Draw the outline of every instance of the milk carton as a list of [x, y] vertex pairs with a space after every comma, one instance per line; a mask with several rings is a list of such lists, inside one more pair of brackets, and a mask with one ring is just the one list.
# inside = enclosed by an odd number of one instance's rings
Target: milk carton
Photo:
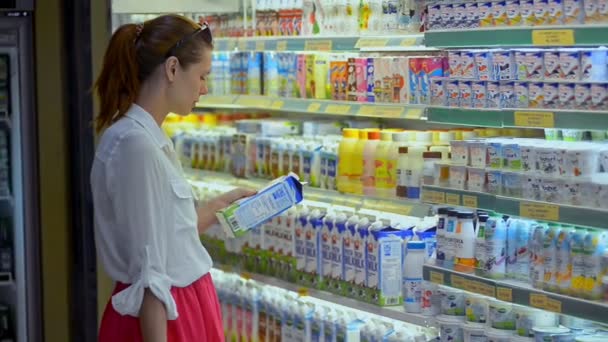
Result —
[[367, 243], [366, 253], [367, 275], [367, 285], [373, 293], [372, 302], [381, 306], [403, 305], [403, 300], [401, 288], [402, 278], [402, 244], [405, 237], [405, 231], [390, 227], [387, 222], [376, 221], [370, 228]]
[[349, 227], [350, 233], [354, 235], [353, 240], [353, 260], [352, 260], [354, 271], [354, 284], [361, 286], [367, 286], [367, 274], [366, 251], [366, 245], [369, 235], [369, 231], [373, 217], [364, 217], [357, 225], [354, 232], [350, 229], [353, 227]]
[[304, 269], [305, 273], [305, 277], [304, 281], [306, 285], [315, 287], [318, 283], [321, 273], [320, 243], [321, 233], [323, 226], [323, 221], [324, 213], [318, 209], [314, 209], [310, 215], [309, 214], [308, 222], [304, 230], [305, 242], [305, 265]]
[[329, 290], [340, 295], [343, 288], [341, 284], [344, 274], [344, 270], [342, 258], [344, 249], [344, 238], [346, 231], [347, 216], [343, 213], [341, 213], [336, 216], [333, 229], [330, 234], [331, 246], [330, 257], [331, 255], [331, 278], [329, 282]]
[[299, 212], [294, 231], [295, 254], [296, 262], [296, 271], [298, 275], [298, 281], [301, 282], [304, 280], [302, 278], [305, 270], [306, 262], [306, 249], [305, 228], [308, 224], [309, 209], [303, 207]]
[[290, 174], [287, 176], [281, 177], [273, 181], [265, 188], [261, 190], [255, 195], [238, 201], [226, 208], [219, 210], [216, 214], [219, 221], [228, 237], [235, 237], [244, 235], [246, 232], [277, 216], [303, 200], [302, 185], [295, 174]]
[[320, 238], [321, 262], [320, 273], [323, 280], [323, 287], [325, 287], [326, 281], [330, 279], [332, 274], [332, 244], [331, 240], [333, 232], [335, 228], [335, 214], [331, 213], [328, 213], [323, 220], [323, 224], [320, 233]]
[[345, 224], [345, 230], [343, 240], [343, 257], [342, 262], [344, 271], [343, 276], [343, 281], [355, 284], [354, 283], [355, 273], [353, 261], [354, 255], [354, 240], [356, 231], [356, 227], [360, 219], [357, 215], [354, 215], [349, 218]]

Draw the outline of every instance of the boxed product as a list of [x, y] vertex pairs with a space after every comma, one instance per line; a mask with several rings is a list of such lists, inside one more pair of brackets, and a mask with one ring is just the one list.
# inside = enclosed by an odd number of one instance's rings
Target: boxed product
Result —
[[267, 221], [277, 216], [291, 207], [303, 200], [303, 192], [302, 185], [295, 174], [290, 174], [279, 178], [270, 183], [267, 187], [261, 190], [255, 195], [238, 201], [226, 208], [219, 210], [216, 215], [226, 235], [233, 238], [242, 236], [248, 231], [257, 227]]
[[584, 17], [583, 0], [564, 0], [564, 24], [582, 24], [584, 21]]

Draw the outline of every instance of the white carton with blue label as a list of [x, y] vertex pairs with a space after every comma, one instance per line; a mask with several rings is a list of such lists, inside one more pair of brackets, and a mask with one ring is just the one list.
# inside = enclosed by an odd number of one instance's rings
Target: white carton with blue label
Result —
[[297, 175], [290, 173], [289, 175], [278, 178], [273, 181], [266, 187], [253, 196], [245, 198], [234, 203], [226, 208], [219, 210], [216, 214], [218, 220], [228, 237], [239, 237], [258, 226], [287, 210], [303, 200], [303, 191], [302, 186]]

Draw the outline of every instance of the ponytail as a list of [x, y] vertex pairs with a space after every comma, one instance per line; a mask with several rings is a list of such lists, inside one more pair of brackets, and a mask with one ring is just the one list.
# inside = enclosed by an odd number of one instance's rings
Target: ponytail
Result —
[[137, 31], [137, 24], [127, 24], [120, 27], [112, 36], [105, 54], [103, 62], [103, 67], [95, 85], [96, 90], [100, 101], [100, 111], [96, 119], [96, 130], [98, 133], [124, 115], [136, 99], [140, 87], [139, 72], [136, 49]]

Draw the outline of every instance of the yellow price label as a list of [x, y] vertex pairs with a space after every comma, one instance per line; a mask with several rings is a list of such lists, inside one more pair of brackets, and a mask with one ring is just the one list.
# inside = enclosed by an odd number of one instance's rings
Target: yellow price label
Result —
[[570, 46], [575, 44], [574, 30], [570, 29], [563, 29], [559, 30], [532, 30], [532, 44], [540, 46]]
[[405, 117], [406, 119], [415, 120], [419, 120], [422, 116], [424, 112], [425, 111], [421, 108], [411, 108], [406, 110]]
[[477, 196], [467, 195], [463, 195], [462, 198], [462, 205], [467, 207], [474, 208], [478, 208], [478, 200]]
[[559, 206], [551, 204], [540, 203], [526, 202], [520, 202], [520, 216], [522, 217], [542, 220], [555, 221], [559, 221]]
[[513, 298], [512, 289], [508, 288], [501, 287], [497, 287], [496, 290], [497, 294], [496, 298], [503, 301], [512, 302], [513, 300]]
[[231, 39], [226, 41], [226, 50], [234, 50], [237, 45], [237, 41], [233, 39]]
[[330, 40], [308, 40], [306, 41], [305, 42], [305, 50], [308, 51], [331, 51], [333, 42]]
[[265, 51], [266, 49], [266, 41], [256, 41], [255, 46], [255, 50], [258, 51]]
[[496, 295], [496, 290], [495, 286], [483, 283], [479, 283], [479, 286], [478, 293], [483, 295], [491, 297], [495, 297]]
[[458, 206], [460, 205], [460, 195], [458, 194], [450, 193], [446, 193], [445, 198], [445, 203], [448, 204]]
[[418, 40], [417, 38], [413, 38], [409, 37], [411, 38], [405, 38], [400, 42], [400, 46], [404, 47], [408, 47], [416, 45]]
[[351, 109], [351, 105], [346, 105], [328, 104], [325, 109], [325, 113], [332, 114], [339, 114], [343, 115], [349, 113]]
[[430, 271], [430, 281], [437, 284], [443, 285], [444, 283], [444, 274], [440, 272], [432, 271]]
[[282, 109], [284, 105], [284, 101], [278, 100], [274, 100], [276, 101], [273, 101], [270, 107], [271, 109], [278, 110]]
[[310, 112], [319, 112], [319, 111], [321, 107], [321, 103], [315, 102], [312, 103], [311, 102], [307, 108], [307, 111]]
[[438, 191], [430, 190], [423, 190], [422, 197], [424, 202], [435, 203], [442, 204], [446, 202], [446, 194], [447, 193]]
[[364, 116], [374, 116], [374, 115], [376, 108], [375, 106], [365, 105], [361, 105], [358, 110], [357, 113], [357, 115]]
[[244, 96], [246, 97], [241, 97], [237, 100], [237, 104], [246, 107], [268, 108], [270, 106], [271, 102], [270, 100], [262, 98], [250, 97], [248, 97]]
[[547, 297], [545, 295], [533, 293], [530, 293], [529, 298], [530, 307], [531, 306], [537, 308], [544, 309], [546, 304]]
[[244, 279], [248, 280], [252, 279], [252, 275], [250, 273], [246, 272], [243, 272], [239, 275]]
[[550, 128], [555, 127], [555, 122], [554, 113], [550, 112], [539, 112], [519, 111], [514, 112], [514, 120], [515, 126], [527, 127]]
[[406, 215], [406, 216], [410, 214], [413, 208], [409, 205], [402, 205], [391, 203], [380, 203], [378, 209], [380, 209], [383, 211], [389, 212], [397, 214]]
[[549, 298], [547, 298], [545, 302], [545, 304], [544, 308], [549, 311], [551, 311], [557, 313], [562, 313], [562, 305], [561, 301]]
[[300, 297], [309, 296], [309, 290], [308, 288], [300, 287], [302, 288], [298, 288], [297, 292]]
[[284, 41], [278, 41], [276, 45], [276, 50], [279, 51], [286, 51], [287, 49], [288, 42], [283, 40]]
[[466, 287], [466, 283], [471, 281], [469, 281], [462, 277], [457, 275], [451, 275], [451, 285], [454, 287], [461, 289], [465, 289]]
[[245, 40], [239, 40], [238, 43], [238, 49], [242, 51], [247, 50], [247, 41]]
[[388, 39], [366, 38], [360, 38], [357, 42], [355, 46], [355, 48], [370, 48], [385, 47], [388, 43]]

